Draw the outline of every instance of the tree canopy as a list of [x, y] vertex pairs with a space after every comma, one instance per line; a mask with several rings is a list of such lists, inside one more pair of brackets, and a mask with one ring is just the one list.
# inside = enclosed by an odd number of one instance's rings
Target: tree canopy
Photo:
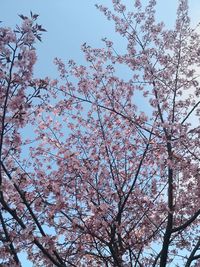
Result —
[[[61, 59], [55, 58], [59, 73], [58, 79], [34, 77], [33, 68], [37, 60], [35, 45], [36, 41], [40, 41], [45, 30], [37, 21], [38, 15], [31, 12], [30, 16], [20, 15], [22, 23], [14, 29], [0, 26], [0, 232], [0, 266], [23, 266], [18, 253], [25, 251], [29, 260], [36, 266], [58, 266], [131, 267], [200, 266], [200, 168], [199, 163], [200, 159], [199, 94], [200, 40], [199, 27], [192, 28], [190, 23], [187, 0], [179, 0], [175, 25], [173, 29], [166, 28], [164, 23], [155, 21], [156, 0], [149, 0], [147, 5], [143, 6], [139, 0], [134, 1], [133, 10], [129, 11], [120, 0], [113, 0], [113, 10], [97, 4], [98, 9], [110, 20], [114, 21], [116, 30], [126, 41], [126, 52], [119, 54], [111, 40], [104, 39], [104, 48], [95, 48], [83, 43], [82, 50], [85, 56], [85, 65], [80, 65], [72, 60], [65, 64]], [[117, 73], [119, 65], [129, 71], [130, 78], [125, 78]]]

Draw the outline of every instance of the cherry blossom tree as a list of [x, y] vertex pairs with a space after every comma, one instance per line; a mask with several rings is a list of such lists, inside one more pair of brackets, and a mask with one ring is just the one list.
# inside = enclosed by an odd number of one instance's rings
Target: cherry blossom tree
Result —
[[[98, 9], [110, 20], [114, 22], [116, 31], [124, 38], [127, 47], [122, 54], [118, 52], [111, 40], [103, 39], [105, 47], [97, 49], [84, 44], [82, 48], [86, 61], [85, 66], [79, 65], [72, 60], [65, 64], [59, 58], [54, 59], [61, 76], [56, 80], [48, 78], [39, 79], [33, 78], [33, 67], [36, 61], [35, 41], [41, 39], [42, 26], [36, 23], [37, 15], [31, 14], [30, 18], [21, 15], [22, 25], [14, 30], [5, 27], [0, 28], [0, 114], [1, 118], [0, 153], [0, 201], [1, 205], [0, 218], [0, 257], [2, 266], [22, 266], [19, 257], [20, 252], [25, 251], [29, 260], [36, 266], [79, 266], [132, 267], [199, 266], [200, 262], [200, 159], [199, 94], [200, 37], [197, 27], [193, 29], [190, 24], [187, 0], [179, 0], [175, 25], [173, 29], [167, 29], [162, 22], [155, 22], [156, 1], [150, 0], [145, 7], [138, 0], [134, 1], [133, 9], [130, 13], [120, 0], [113, 0], [113, 10], [97, 4]], [[128, 73], [125, 78], [120, 72], [122, 67]], [[31, 132], [27, 138], [27, 132]]]

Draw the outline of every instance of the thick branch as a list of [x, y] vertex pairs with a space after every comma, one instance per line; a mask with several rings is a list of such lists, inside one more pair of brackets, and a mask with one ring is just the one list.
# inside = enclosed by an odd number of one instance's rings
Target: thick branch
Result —
[[172, 233], [184, 230], [185, 228], [191, 225], [191, 222], [192, 224], [195, 220], [200, 214], [200, 210], [198, 210], [192, 217], [183, 224], [180, 226], [173, 229], [172, 228]]

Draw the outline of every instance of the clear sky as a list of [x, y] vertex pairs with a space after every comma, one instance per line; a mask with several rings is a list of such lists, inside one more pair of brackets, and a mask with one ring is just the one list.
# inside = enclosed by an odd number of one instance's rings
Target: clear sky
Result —
[[[57, 57], [68, 60], [72, 58], [83, 65], [84, 62], [80, 47], [85, 41], [92, 46], [97, 47], [102, 46], [101, 38], [106, 37], [114, 41], [116, 47], [120, 48], [123, 44], [122, 40], [114, 31], [113, 24], [106, 19], [95, 7], [95, 3], [101, 3], [107, 6], [111, 6], [111, 0], [0, 0], [0, 20], [3, 21], [2, 26], [8, 26], [12, 27], [18, 23], [19, 25], [20, 21], [17, 15], [22, 14], [26, 15], [30, 14], [30, 10], [35, 13], [40, 15], [39, 22], [48, 32], [43, 34], [43, 42], [38, 45], [38, 61], [36, 67], [36, 74], [42, 76], [58, 77], [57, 71], [53, 64], [53, 59]], [[176, 12], [177, 0], [157, 0], [158, 3], [157, 14], [158, 19], [163, 21], [169, 26], [173, 25]], [[191, 16], [193, 24], [197, 24], [200, 19], [200, 0], [190, 0], [189, 3]], [[30, 267], [32, 266], [23, 255], [23, 267]], [[123, 0], [131, 9], [131, 4], [134, 0]], [[147, 0], [143, 0], [145, 3]]]
[[[31, 11], [40, 15], [39, 22], [49, 31], [43, 35], [43, 43], [38, 45], [38, 61], [36, 71], [41, 75], [57, 77], [56, 69], [52, 64], [54, 57], [60, 57], [67, 60], [72, 58], [80, 63], [84, 63], [80, 47], [84, 42], [96, 47], [102, 46], [101, 38], [106, 37], [115, 41], [116, 47], [120, 47], [122, 44], [122, 40], [118, 35], [114, 33], [112, 22], [106, 20], [104, 16], [94, 7], [95, 3], [101, 3], [107, 6], [111, 6], [111, 0], [28, 0], [0, 0], [0, 20], [2, 20], [4, 25], [13, 26], [21, 21], [16, 14], [22, 14], [27, 15]], [[173, 25], [176, 10], [177, 2], [176, 0], [158, 0], [158, 18], [164, 20], [167, 25]], [[199, 16], [200, 21], [200, 0], [190, 0], [191, 14], [194, 22], [197, 22]], [[125, 0], [123, 1], [131, 7], [133, 0]], [[143, 0], [145, 3], [147, 0]]]

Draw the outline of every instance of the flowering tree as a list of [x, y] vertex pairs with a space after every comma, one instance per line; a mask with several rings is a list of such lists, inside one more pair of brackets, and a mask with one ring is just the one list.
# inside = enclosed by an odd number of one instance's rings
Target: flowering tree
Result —
[[[127, 47], [123, 54], [118, 54], [110, 40], [104, 39], [105, 47], [101, 49], [94, 49], [84, 44], [82, 49], [86, 59], [86, 66], [80, 66], [71, 60], [66, 67], [60, 59], [54, 59], [60, 73], [60, 80], [40, 79], [33, 78], [33, 66], [36, 61], [34, 42], [41, 39], [41, 31], [45, 30], [36, 23], [37, 15], [31, 14], [31, 18], [20, 15], [23, 21], [22, 25], [14, 30], [7, 28], [0, 28], [0, 114], [1, 118], [0, 153], [0, 257], [2, 266], [22, 266], [19, 257], [19, 252], [26, 251], [28, 259], [36, 266], [129, 266], [133, 267], [160, 266], [199, 266], [200, 262], [200, 169], [199, 165], [200, 155], [199, 145], [200, 129], [197, 123], [199, 119], [199, 100], [200, 90], [198, 74], [200, 61], [200, 36], [196, 29], [191, 28], [188, 13], [187, 0], [179, 0], [176, 23], [173, 30], [165, 29], [164, 24], [155, 22], [155, 0], [150, 0], [147, 6], [143, 7], [139, 0], [135, 0], [133, 12], [127, 12], [125, 6], [118, 0], [113, 0], [113, 12], [100, 5], [96, 7], [104, 13], [107, 18], [114, 21], [116, 30], [124, 37]], [[119, 65], [123, 66], [129, 73], [130, 78], [126, 80], [117, 74]], [[26, 139], [26, 131], [31, 132], [30, 136]], [[142, 105], [137, 102], [142, 96]]]

